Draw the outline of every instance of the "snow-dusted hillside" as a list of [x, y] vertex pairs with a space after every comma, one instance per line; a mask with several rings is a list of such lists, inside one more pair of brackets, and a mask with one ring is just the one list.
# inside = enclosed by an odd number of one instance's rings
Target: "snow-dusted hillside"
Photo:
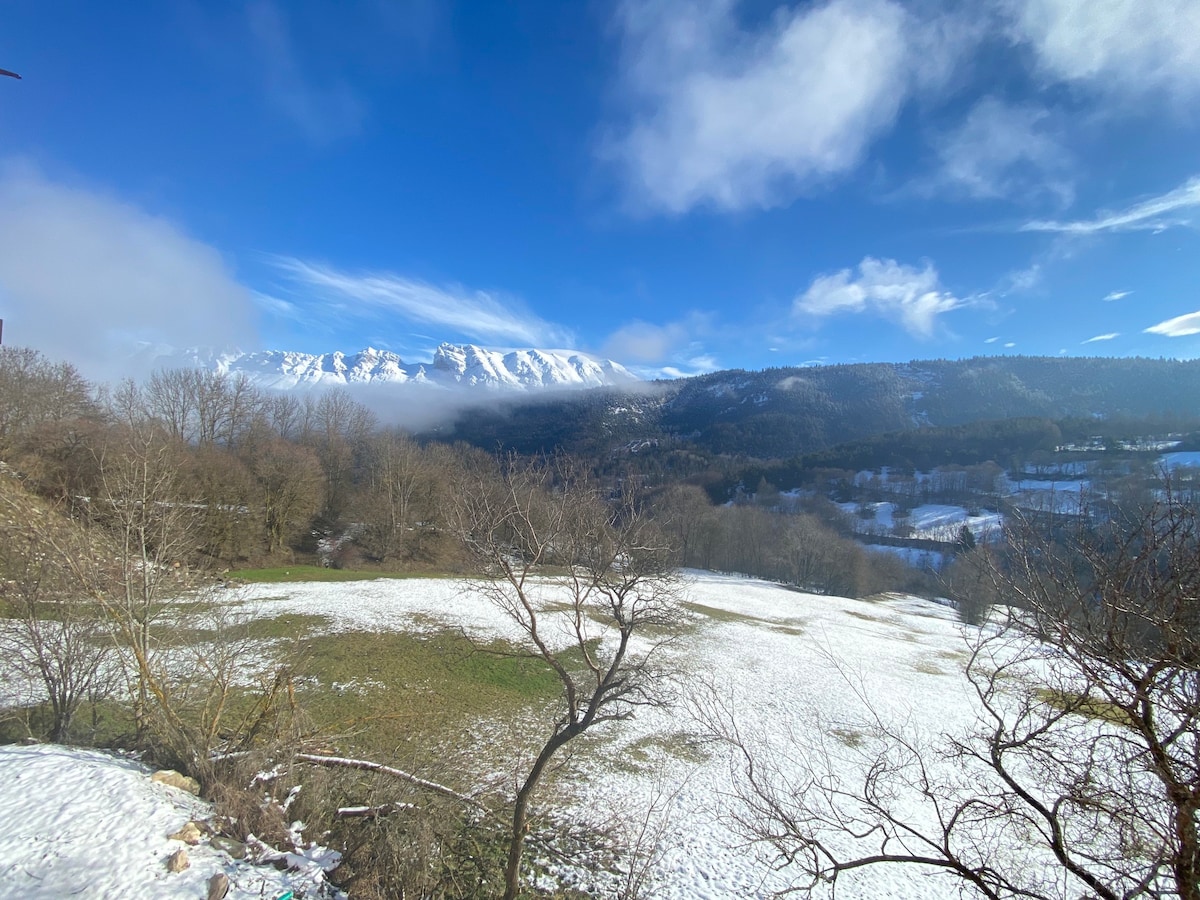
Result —
[[232, 375], [243, 374], [262, 387], [280, 389], [315, 386], [416, 384], [457, 389], [470, 388], [524, 390], [597, 387], [630, 383], [639, 380], [620, 364], [575, 351], [533, 349], [506, 351], [446, 343], [439, 345], [430, 364], [406, 363], [395, 352], [370, 348], [350, 354], [339, 351], [317, 354], [273, 350], [244, 353], [230, 352], [217, 354], [194, 351], [154, 353], [154, 368], [202, 367]]

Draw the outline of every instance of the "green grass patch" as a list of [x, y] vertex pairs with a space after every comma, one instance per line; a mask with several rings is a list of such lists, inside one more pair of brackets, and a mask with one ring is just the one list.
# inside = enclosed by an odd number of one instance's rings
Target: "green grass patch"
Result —
[[1132, 727], [1132, 723], [1126, 711], [1114, 704], [1100, 699], [1083, 697], [1048, 688], [1040, 688], [1035, 692], [1038, 699], [1057, 709], [1084, 716], [1088, 718], [1127, 728]]
[[866, 741], [867, 737], [865, 732], [854, 728], [839, 726], [831, 729], [830, 734], [844, 745], [852, 749], [860, 748]]
[[685, 600], [681, 605], [688, 610], [706, 618], [721, 622], [740, 622], [751, 623], [765, 621], [755, 617]]
[[662, 752], [678, 759], [694, 763], [701, 763], [710, 758], [702, 743], [694, 735], [684, 732], [671, 733], [647, 735], [630, 744], [625, 752], [630, 759], [641, 762], [649, 762], [655, 752]]
[[419, 574], [364, 570], [336, 569], [313, 565], [293, 565], [273, 568], [234, 570], [226, 576], [229, 580], [250, 583], [325, 582], [342, 582], [371, 580], [383, 578], [397, 578], [426, 577]]
[[771, 626], [771, 630], [780, 633], [792, 636], [802, 636], [806, 631], [802, 625], [786, 624], [776, 624]]
[[865, 621], [875, 624], [885, 624], [887, 621], [879, 617], [855, 610], [843, 610], [846, 614], [859, 619]]
[[425, 634], [356, 632], [314, 636], [306, 642], [306, 662], [299, 696], [303, 706], [322, 734], [342, 735], [343, 749], [376, 758], [417, 758], [437, 751], [438, 746], [461, 743], [468, 729], [487, 717], [509, 722], [555, 699], [562, 689], [555, 674], [539, 660], [513, 655], [510, 647], [498, 643], [479, 648], [458, 632], [443, 630]]
[[314, 635], [329, 631], [333, 621], [324, 615], [287, 613], [271, 618], [257, 618], [233, 621], [220, 634], [217, 630], [200, 625], [190, 625], [185, 622], [171, 626], [171, 641], [184, 644], [193, 644], [218, 640], [222, 636], [240, 639], [271, 641], [279, 640], [292, 641], [304, 640]]

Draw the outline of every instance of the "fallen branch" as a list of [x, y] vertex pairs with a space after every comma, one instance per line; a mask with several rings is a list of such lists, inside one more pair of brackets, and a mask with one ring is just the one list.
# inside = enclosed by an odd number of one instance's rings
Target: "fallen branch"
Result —
[[413, 804], [405, 803], [389, 803], [376, 806], [364, 806], [342, 807], [338, 809], [336, 814], [340, 818], [375, 818], [388, 815], [399, 810], [413, 808]]
[[294, 757], [298, 760], [324, 766], [349, 768], [375, 772], [402, 779], [414, 785], [472, 806], [479, 807], [479, 803], [472, 798], [443, 785], [419, 777], [399, 769], [371, 761], [301, 753], [297, 753]]

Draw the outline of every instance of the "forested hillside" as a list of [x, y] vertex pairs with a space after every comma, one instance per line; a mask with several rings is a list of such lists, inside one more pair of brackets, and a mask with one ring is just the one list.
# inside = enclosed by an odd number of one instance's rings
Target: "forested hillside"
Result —
[[729, 454], [763, 459], [796, 457], [872, 436], [914, 429], [1011, 418], [1074, 419], [1099, 423], [1115, 419], [1153, 420], [1162, 430], [1177, 430], [1200, 418], [1200, 361], [1092, 358], [986, 357], [967, 360], [771, 369], [755, 372], [731, 370], [656, 385], [633, 392], [605, 391], [470, 410], [455, 423], [436, 432], [441, 439], [464, 440], [489, 450], [504, 446], [522, 452], [563, 447], [579, 452], [605, 453], [635, 441], [665, 440], [710, 454]]

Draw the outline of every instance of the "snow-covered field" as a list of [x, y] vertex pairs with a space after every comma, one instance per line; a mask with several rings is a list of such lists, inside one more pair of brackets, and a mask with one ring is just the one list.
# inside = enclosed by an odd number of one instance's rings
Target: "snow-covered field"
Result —
[[[315, 897], [314, 886], [322, 879], [320, 867], [296, 855], [297, 872], [281, 872], [270, 866], [238, 862], [204, 842], [194, 847], [168, 838], [189, 821], [212, 815], [207, 804], [179, 789], [150, 781], [150, 771], [136, 761], [107, 753], [52, 745], [33, 746], [0, 746], [0, 897], [29, 900], [160, 898], [167, 900], [193, 900], [207, 896], [209, 878], [223, 872], [229, 880], [228, 900], [256, 900], [279, 897], [292, 889]], [[181, 849], [187, 850], [190, 866], [172, 874], [165, 867], [169, 855]]]
[[[901, 597], [871, 602], [813, 595], [751, 579], [689, 571], [686, 597], [696, 616], [695, 626], [671, 650], [671, 662], [689, 685], [716, 692], [750, 741], [786, 754], [792, 733], [833, 746], [832, 765], [850, 770], [852, 753], [839, 758], [836, 734], [851, 734], [866, 712], [856, 695], [866, 696], [883, 719], [928, 732], [965, 730], [973, 717], [961, 665], [964, 635], [950, 608]], [[98, 765], [96, 754], [69, 751], [79, 762], [63, 769], [61, 749], [0, 747], [0, 896], [58, 897], [82, 888], [85, 896], [203, 896], [202, 881], [229, 860], [199, 856], [182, 876], [166, 876], [167, 834], [185, 821], [194, 800], [166, 796], [131, 763]], [[682, 702], [669, 710], [642, 710], [634, 720], [615, 724], [574, 757], [571, 780], [559, 783], [567, 818], [608, 822], [620, 810], [655, 839], [650, 895], [669, 900], [767, 897], [789, 883], [788, 872], [774, 872], [745, 845], [731, 818], [737, 807], [730, 758], [724, 744], [696, 742], [697, 726]], [[336, 630], [402, 630], [460, 626], [477, 635], [514, 636], [510, 622], [465, 582], [447, 579], [406, 579], [347, 583], [271, 584], [228, 593], [227, 600], [263, 617], [299, 612], [327, 616]], [[954, 886], [941, 876], [905, 867], [872, 867], [839, 883], [838, 898], [932, 899], [953, 895]], [[241, 896], [277, 896], [248, 883]], [[65, 811], [79, 797], [77, 813]]]
[[1173, 471], [1178, 468], [1183, 467], [1200, 468], [1200, 452], [1194, 451], [1181, 451], [1163, 454], [1160, 460], [1161, 464], [1169, 471]]
[[[912, 509], [909, 516], [901, 520], [913, 530], [906, 536], [911, 538], [952, 542], [957, 539], [962, 526], [966, 525], [978, 539], [985, 540], [994, 535], [998, 535], [1003, 527], [1003, 517], [1000, 513], [987, 511], [971, 516], [963, 506], [940, 504], [923, 504]], [[898, 518], [894, 515], [896, 504], [889, 502], [870, 503], [865, 506], [874, 514], [869, 519], [859, 515], [861, 504], [850, 502], [837, 504], [850, 518], [851, 524], [857, 532], [864, 534], [892, 535]]]
[[[808, 594], [774, 584], [740, 577], [690, 571], [686, 596], [697, 612], [697, 629], [673, 649], [675, 665], [698, 684], [709, 681], [736, 712], [739, 726], [748, 735], [779, 736], [781, 728], [804, 729], [819, 721], [851, 730], [864, 715], [846, 678], [867, 690], [878, 713], [921, 729], [966, 729], [972, 714], [960, 661], [965, 637], [951, 609], [909, 597], [870, 602]], [[619, 811], [627, 811], [634, 826], [644, 825], [647, 799], [659, 798], [651, 823], [660, 834], [652, 895], [667, 900], [768, 897], [788, 883], [787, 873], [774, 873], [748, 849], [729, 819], [735, 805], [729, 757], [716, 745], [688, 751], [696, 727], [681, 707], [643, 711], [634, 719], [611, 728], [602, 747], [577, 757], [570, 816], [607, 822]], [[480, 636], [517, 637], [508, 619], [461, 581], [412, 579], [340, 584], [262, 585], [240, 595], [256, 615], [313, 614], [330, 617], [335, 629], [428, 629], [450, 624]], [[943, 878], [901, 867], [878, 867], [859, 873], [839, 885], [839, 898], [942, 898], [952, 889]]]

